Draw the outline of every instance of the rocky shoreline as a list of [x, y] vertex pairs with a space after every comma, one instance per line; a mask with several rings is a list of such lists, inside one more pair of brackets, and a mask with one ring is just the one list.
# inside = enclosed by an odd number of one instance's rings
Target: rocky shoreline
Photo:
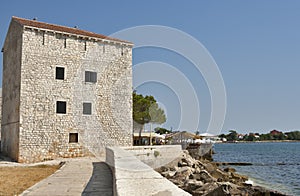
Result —
[[155, 170], [156, 171], [182, 189], [190, 193], [195, 196], [204, 195], [209, 196], [236, 195], [261, 196], [285, 196], [285, 194], [275, 191], [269, 190], [265, 188], [258, 186], [254, 186], [248, 181], [248, 177], [236, 173], [234, 168], [226, 167], [223, 169], [219, 168], [216, 163], [206, 160], [197, 160], [193, 158], [189, 155], [188, 151], [183, 151], [182, 155], [170, 163]]

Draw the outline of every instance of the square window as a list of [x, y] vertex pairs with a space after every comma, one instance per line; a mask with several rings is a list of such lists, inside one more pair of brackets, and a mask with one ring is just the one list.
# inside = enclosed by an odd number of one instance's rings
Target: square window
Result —
[[90, 103], [83, 103], [83, 114], [91, 115], [92, 113], [92, 104]]
[[89, 82], [96, 83], [97, 81], [97, 73], [96, 72], [86, 71], [85, 72], [85, 82]]
[[69, 133], [69, 143], [78, 143], [78, 133]]
[[64, 80], [64, 67], [56, 67], [56, 79], [60, 80]]
[[56, 108], [56, 113], [65, 114], [66, 114], [66, 102], [64, 101], [57, 101]]

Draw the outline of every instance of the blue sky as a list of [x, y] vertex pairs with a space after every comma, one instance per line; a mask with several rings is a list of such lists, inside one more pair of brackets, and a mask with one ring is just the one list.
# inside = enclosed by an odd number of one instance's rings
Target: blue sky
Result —
[[[72, 27], [76, 25], [80, 28], [102, 34], [109, 35], [123, 29], [141, 25], [161, 25], [171, 27], [182, 31], [192, 36], [203, 44], [212, 56], [217, 64], [222, 75], [226, 89], [227, 101], [227, 108], [225, 121], [222, 129], [225, 133], [230, 129], [234, 129], [240, 132], [268, 132], [273, 129], [277, 129], [286, 131], [300, 129], [300, 90], [299, 86], [300, 82], [300, 1], [294, 0], [285, 1], [273, 0], [236, 1], [232, 0], [224, 1], [191, 1], [187, 2], [177, 1], [81, 1], [60, 1], [56, 0], [48, 1], [24, 1], [6, 0], [1, 2], [0, 13], [0, 43], [2, 47], [11, 16], [17, 16], [31, 19], [35, 17], [40, 21], [68, 26]], [[167, 63], [173, 66], [187, 77], [194, 88], [199, 101], [200, 111], [199, 126], [196, 128], [187, 126], [181, 128], [190, 131], [198, 129], [202, 132], [206, 131], [209, 123], [211, 110], [210, 92], [202, 76], [186, 58], [171, 51], [150, 47], [134, 49], [133, 64], [151, 61], [157, 61]], [[145, 94], [152, 94], [164, 106], [169, 120], [162, 126], [175, 129], [179, 127], [180, 115], [180, 101], [172, 89], [157, 82], [151, 82], [138, 87], [137, 92]], [[195, 121], [194, 115], [182, 117], [191, 120], [191, 125]], [[183, 105], [182, 107], [196, 107], [191, 101], [190, 105]], [[2, 71], [2, 55], [0, 56], [0, 65]], [[171, 80], [171, 76], [165, 73], [165, 77]]]

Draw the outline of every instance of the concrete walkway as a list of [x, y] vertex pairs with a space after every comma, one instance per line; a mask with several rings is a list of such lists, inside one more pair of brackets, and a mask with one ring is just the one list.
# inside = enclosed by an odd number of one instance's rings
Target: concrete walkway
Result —
[[63, 196], [70, 195], [68, 196], [84, 195], [99, 196], [97, 195], [109, 196], [113, 195], [113, 187], [112, 174], [110, 169], [106, 163], [100, 158], [78, 158], [76, 159], [63, 159], [67, 162], [59, 170], [52, 175], [36, 184], [25, 191], [20, 195], [27, 196], [47, 196], [45, 195], [54, 196]]

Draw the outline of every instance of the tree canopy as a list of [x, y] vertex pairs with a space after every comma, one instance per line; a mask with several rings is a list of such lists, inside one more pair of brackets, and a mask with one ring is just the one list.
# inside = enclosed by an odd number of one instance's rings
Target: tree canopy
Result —
[[159, 107], [154, 97], [152, 96], [144, 96], [140, 94], [137, 94], [134, 90], [133, 95], [133, 120], [137, 123], [141, 125], [148, 124], [146, 123], [160, 124], [164, 123], [166, 121], [166, 117], [163, 109]]
[[[226, 138], [228, 142], [229, 141], [257, 141], [276, 140], [300, 140], [300, 131], [297, 131], [287, 132], [284, 133], [280, 131], [273, 132], [275, 131], [270, 131], [270, 133], [263, 134], [255, 133], [243, 134], [239, 134], [235, 131], [230, 129], [229, 134], [222, 134], [218, 136], [221, 138]], [[237, 136], [239, 135], [240, 137]]]
[[167, 134], [172, 132], [173, 131], [164, 128], [158, 127], [157, 127], [153, 130], [155, 130], [155, 133], [162, 134]]

